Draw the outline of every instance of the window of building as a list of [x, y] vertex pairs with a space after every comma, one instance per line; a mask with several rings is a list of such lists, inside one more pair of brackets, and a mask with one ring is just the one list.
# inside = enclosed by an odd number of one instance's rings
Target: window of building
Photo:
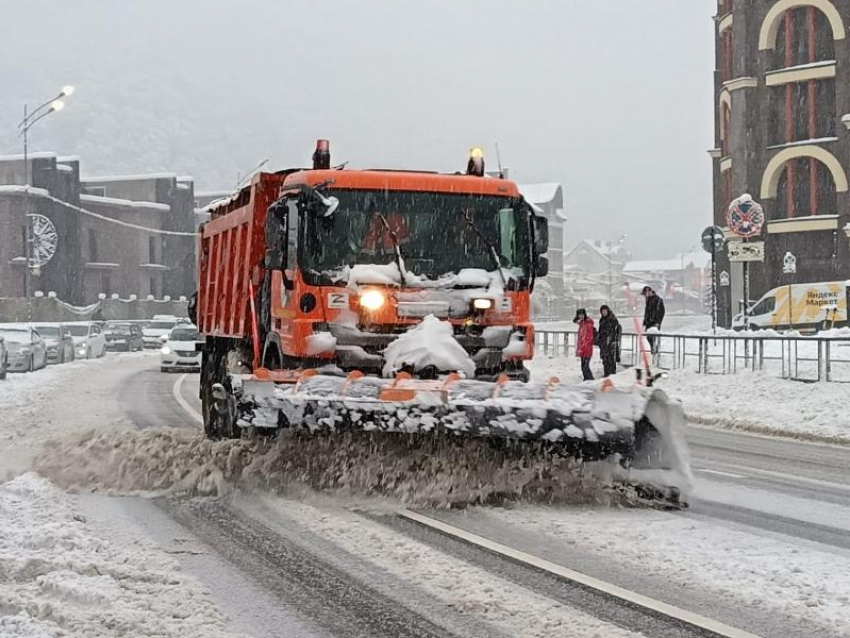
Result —
[[829, 168], [816, 159], [805, 157], [789, 161], [786, 165], [779, 182], [777, 197], [777, 216], [789, 218], [837, 213], [837, 198], [835, 182]]
[[101, 292], [108, 295], [112, 293], [111, 279], [111, 275], [106, 272], [101, 273]]
[[149, 288], [150, 294], [154, 295], [154, 297], [159, 297], [159, 293], [158, 289], [157, 280], [155, 277], [151, 277], [149, 281]]
[[154, 263], [159, 263], [157, 260], [156, 241], [156, 237], [150, 236], [148, 240], [149, 246], [149, 263], [156, 264]]
[[834, 77], [818, 80], [773, 87], [769, 87], [768, 112], [769, 133], [768, 145], [773, 146], [806, 140], [836, 136], [836, 86]]
[[728, 156], [731, 152], [731, 110], [726, 102], [722, 102], [720, 107], [721, 111], [721, 152], [722, 156]]
[[86, 194], [95, 196], [104, 197], [106, 194], [106, 190], [104, 186], [88, 186], [84, 188]]
[[733, 79], [733, 37], [732, 28], [728, 28], [721, 33], [719, 37], [720, 42], [720, 67], [721, 81], [726, 82]]
[[98, 262], [98, 249], [97, 238], [96, 233], [94, 229], [88, 229], [88, 242], [89, 262]]
[[787, 10], [778, 32], [772, 68], [777, 69], [831, 60], [835, 60], [835, 46], [832, 28], [827, 16], [813, 6], [807, 6]]

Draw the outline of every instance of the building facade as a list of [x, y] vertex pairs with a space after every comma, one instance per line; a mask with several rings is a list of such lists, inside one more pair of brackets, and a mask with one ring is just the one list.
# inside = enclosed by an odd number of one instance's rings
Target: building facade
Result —
[[[729, 241], [740, 241], [727, 230], [726, 215], [730, 201], [747, 192], [764, 207], [766, 222], [761, 236], [751, 240], [764, 242], [765, 260], [749, 265], [750, 300], [756, 300], [770, 288], [795, 283], [850, 279], [850, 195], [847, 190], [850, 161], [850, 48], [846, 32], [850, 22], [850, 0], [719, 0], [716, 21], [715, 122], [716, 147], [710, 152], [713, 159], [715, 224], [726, 229]], [[727, 327], [744, 301], [742, 264], [730, 263], [725, 250], [717, 261], [718, 322]], [[796, 257], [796, 272], [784, 272], [783, 264], [787, 254]]]
[[26, 235], [26, 209], [47, 219], [55, 235], [55, 250], [49, 260], [32, 273], [32, 290], [55, 294], [58, 298], [71, 304], [86, 305], [97, 301], [101, 295], [143, 299], [188, 296], [195, 290], [195, 241], [192, 235], [197, 228], [192, 179], [169, 174], [90, 178], [80, 179], [80, 161], [76, 158], [63, 158], [51, 153], [41, 153], [30, 157], [30, 180], [33, 186], [26, 198], [23, 186], [26, 182], [23, 158], [19, 156], [0, 157], [0, 298], [25, 297]]

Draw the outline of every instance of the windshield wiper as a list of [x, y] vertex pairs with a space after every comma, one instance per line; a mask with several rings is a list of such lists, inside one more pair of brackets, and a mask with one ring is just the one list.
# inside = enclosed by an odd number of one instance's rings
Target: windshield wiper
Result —
[[396, 261], [400, 276], [402, 288], [406, 286], [404, 263], [403, 257], [397, 235], [395, 231], [393, 231], [385, 215], [377, 211], [374, 211], [380, 219], [384, 228], [389, 235], [393, 244]]
[[464, 213], [464, 218], [469, 226], [476, 234], [481, 241], [485, 244], [488, 249], [488, 252], [492, 258], [500, 275], [504, 286], [508, 287], [508, 282], [502, 269], [502, 262], [494, 243], [487, 238], [475, 223], [471, 216], [470, 210], [466, 210]]

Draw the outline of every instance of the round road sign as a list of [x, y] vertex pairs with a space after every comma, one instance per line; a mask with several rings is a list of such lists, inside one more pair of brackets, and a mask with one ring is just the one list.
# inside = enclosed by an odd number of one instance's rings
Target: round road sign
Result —
[[760, 234], [765, 221], [764, 211], [761, 205], [754, 201], [750, 195], [743, 195], [730, 204], [727, 215], [727, 221], [731, 231], [743, 238], [750, 238]]
[[701, 238], [702, 246], [705, 251], [709, 253], [722, 251], [724, 241], [724, 234], [721, 228], [714, 226], [707, 227], [702, 233]]

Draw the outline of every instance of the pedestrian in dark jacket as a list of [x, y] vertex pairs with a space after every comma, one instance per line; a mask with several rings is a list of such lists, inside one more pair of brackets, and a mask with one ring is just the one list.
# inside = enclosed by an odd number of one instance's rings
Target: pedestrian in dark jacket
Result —
[[604, 373], [604, 377], [608, 377], [616, 373], [621, 337], [621, 326], [615, 315], [607, 305], [600, 306], [600, 316], [597, 337], [597, 341], [603, 365]]
[[[645, 286], [641, 292], [646, 301], [643, 326], [647, 333], [651, 329], [661, 330], [662, 325], [665, 315], [665, 306], [662, 298], [658, 296], [651, 287]], [[648, 333], [647, 337], [652, 353], [657, 354], [660, 343], [659, 337]]]
[[578, 309], [575, 317], [573, 321], [578, 325], [578, 329], [576, 345], [576, 356], [580, 359], [583, 378], [586, 381], [595, 379], [590, 369], [590, 363], [593, 353], [593, 348], [596, 335], [593, 320], [587, 316], [585, 309]]

